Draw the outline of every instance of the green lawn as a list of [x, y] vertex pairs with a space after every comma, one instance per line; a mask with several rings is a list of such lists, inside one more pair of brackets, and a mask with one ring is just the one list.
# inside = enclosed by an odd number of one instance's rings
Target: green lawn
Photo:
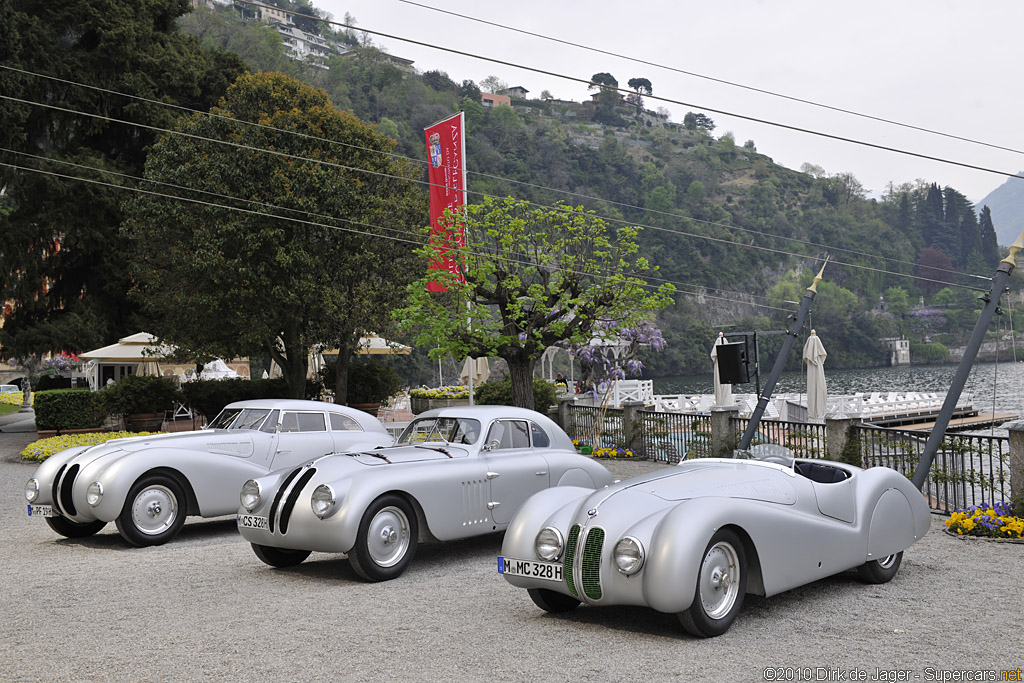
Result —
[[20, 408], [20, 406], [6, 404], [0, 403], [0, 416], [1, 416], [17, 412]]

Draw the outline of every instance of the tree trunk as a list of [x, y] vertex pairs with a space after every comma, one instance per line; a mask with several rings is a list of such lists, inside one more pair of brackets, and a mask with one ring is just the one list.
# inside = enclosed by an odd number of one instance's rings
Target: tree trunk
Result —
[[335, 366], [335, 370], [334, 403], [343, 405], [347, 403], [347, 393], [348, 373], [351, 362], [351, 350], [345, 345], [339, 346], [339, 354]]
[[506, 359], [510, 373], [513, 402], [515, 406], [534, 410], [533, 372], [535, 363], [535, 359]]
[[281, 368], [288, 390], [288, 398], [305, 399], [305, 385], [308, 362], [308, 350], [301, 342], [300, 336], [296, 325], [290, 325], [284, 329], [281, 340], [283, 348], [275, 354], [272, 348], [272, 356]]

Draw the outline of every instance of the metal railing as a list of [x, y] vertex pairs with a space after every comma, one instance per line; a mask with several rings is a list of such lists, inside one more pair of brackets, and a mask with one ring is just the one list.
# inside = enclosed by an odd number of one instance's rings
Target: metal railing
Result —
[[[811, 458], [826, 458], [826, 430], [824, 424], [767, 420], [762, 420], [759, 425], [751, 444], [768, 443], [778, 444], [789, 449], [798, 457]], [[749, 420], [745, 418], [732, 418], [729, 423], [737, 434], [742, 434], [747, 427]]]
[[569, 418], [565, 430], [570, 437], [586, 444], [595, 446], [613, 444], [626, 446], [627, 442], [623, 427], [623, 410], [618, 408], [609, 408], [597, 406], [590, 406], [572, 405], [569, 409]]
[[[947, 434], [939, 448], [923, 491], [933, 510], [946, 514], [971, 506], [1009, 500], [1011, 496], [1009, 466], [1009, 440], [1005, 437]], [[910, 478], [913, 474], [929, 435], [908, 430], [862, 425], [856, 425], [854, 429], [859, 442], [863, 466], [889, 466]]]
[[703, 414], [673, 413], [647, 411], [638, 411], [640, 435], [647, 458], [657, 461], [677, 463], [681, 460], [696, 457], [710, 457], [712, 453], [710, 416]]

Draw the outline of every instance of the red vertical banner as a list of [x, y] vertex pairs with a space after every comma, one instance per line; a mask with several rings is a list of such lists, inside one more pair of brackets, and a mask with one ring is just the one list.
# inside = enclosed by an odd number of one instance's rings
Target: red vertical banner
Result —
[[[429, 158], [428, 175], [430, 196], [431, 242], [437, 250], [437, 257], [431, 261], [429, 268], [433, 270], [444, 270], [456, 274], [460, 282], [466, 282], [456, 262], [448, 253], [466, 245], [465, 226], [442, 226], [442, 217], [446, 209], [455, 212], [466, 203], [466, 183], [464, 129], [464, 116], [462, 112], [432, 125], [424, 129]], [[440, 282], [432, 281], [427, 284], [428, 291], [436, 292], [447, 291]]]

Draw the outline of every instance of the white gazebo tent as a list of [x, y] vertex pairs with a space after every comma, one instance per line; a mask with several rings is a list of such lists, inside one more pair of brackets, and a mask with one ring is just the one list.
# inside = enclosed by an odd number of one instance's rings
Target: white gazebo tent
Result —
[[145, 374], [160, 373], [159, 361], [173, 354], [173, 348], [157, 344], [154, 336], [148, 333], [141, 332], [120, 339], [117, 343], [81, 354], [80, 357], [87, 362], [86, 373], [90, 388], [94, 390], [100, 389], [109, 382], [115, 382], [130, 374]]

